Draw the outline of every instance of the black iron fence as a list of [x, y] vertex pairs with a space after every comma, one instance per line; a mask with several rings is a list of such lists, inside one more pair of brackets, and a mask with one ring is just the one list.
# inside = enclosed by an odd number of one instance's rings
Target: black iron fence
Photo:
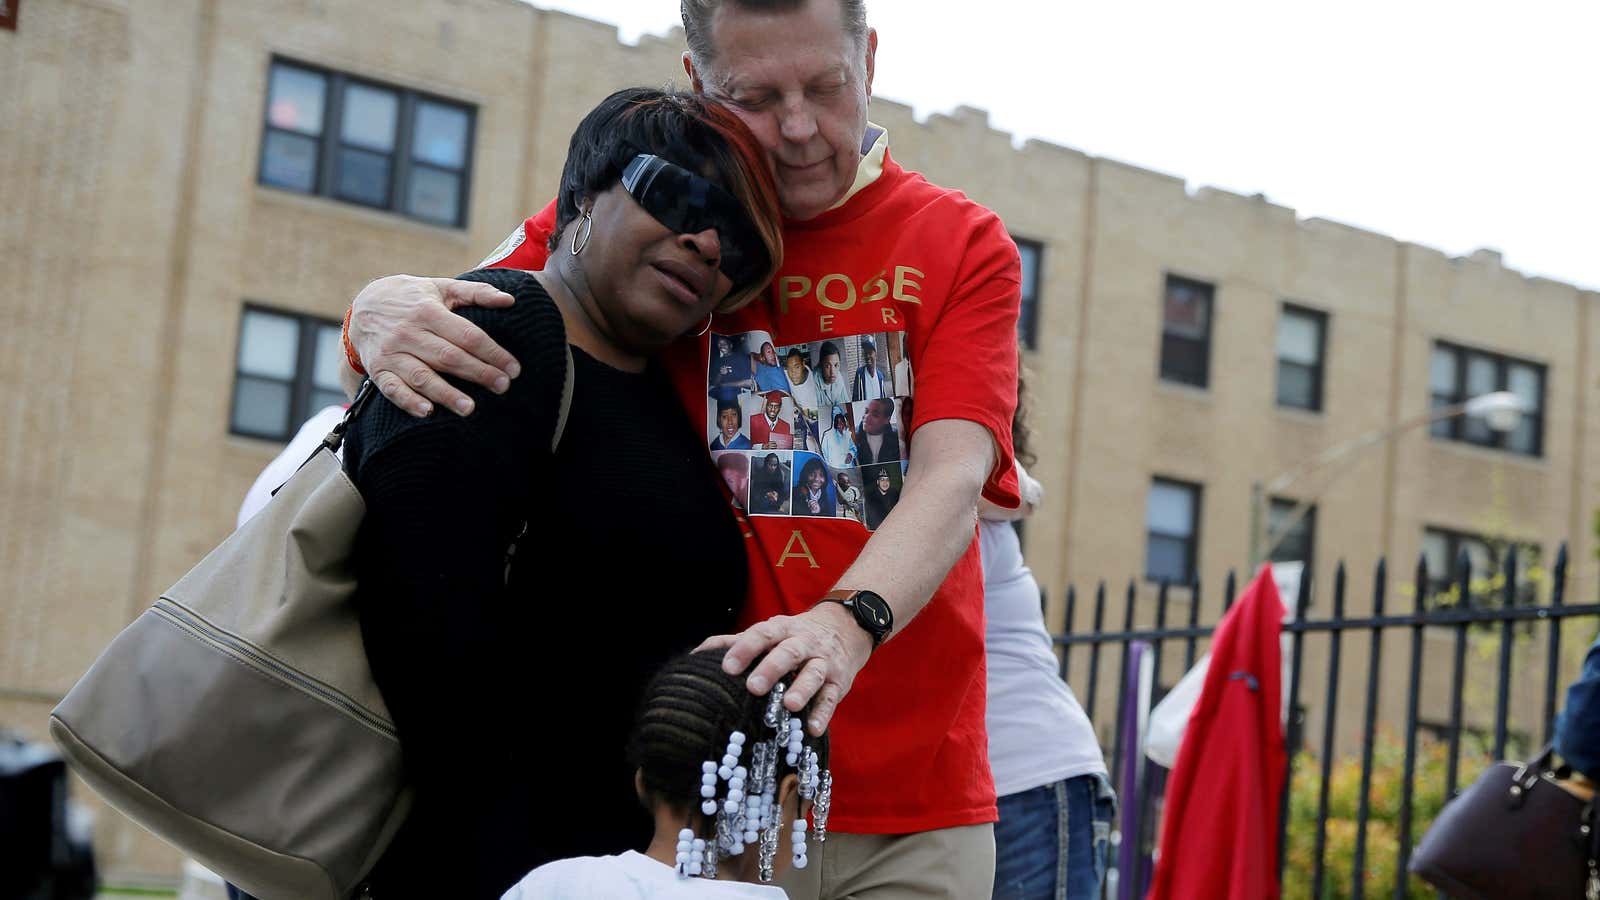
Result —
[[[1493, 642], [1494, 674], [1492, 729], [1484, 729], [1493, 759], [1505, 758], [1512, 739], [1513, 652], [1519, 641], [1535, 659], [1521, 670], [1523, 677], [1543, 677], [1537, 723], [1527, 739], [1551, 740], [1562, 682], [1562, 622], [1573, 617], [1600, 617], [1600, 604], [1567, 605], [1568, 553], [1564, 544], [1547, 578], [1548, 604], [1531, 604], [1519, 578], [1516, 550], [1507, 553], [1503, 572], [1474, 582], [1469, 557], [1462, 551], [1448, 593], [1431, 586], [1425, 558], [1416, 566], [1408, 610], [1392, 612], [1387, 564], [1380, 559], [1373, 574], [1370, 614], [1346, 615], [1347, 577], [1341, 562], [1333, 579], [1331, 609], [1326, 618], [1309, 618], [1313, 573], [1304, 572], [1296, 598], [1283, 597], [1298, 613], [1284, 628], [1291, 647], [1288, 663], [1288, 766], [1280, 808], [1279, 869], [1283, 872], [1288, 841], [1289, 807], [1298, 755], [1309, 751], [1308, 737], [1319, 739], [1310, 763], [1320, 766], [1309, 889], [1305, 895], [1320, 898], [1333, 879], [1349, 886], [1346, 896], [1364, 898], [1375, 855], [1394, 852], [1393, 897], [1406, 898], [1409, 879], [1404, 875], [1413, 847], [1421, 695], [1426, 651], [1424, 633], [1431, 630], [1450, 639], [1450, 684], [1443, 697], [1449, 706], [1433, 727], [1446, 748], [1443, 799], [1479, 773], [1461, 770], [1469, 642], [1481, 655]], [[1121, 788], [1128, 764], [1145, 767], [1134, 797], [1122, 796], [1121, 841], [1136, 843], [1108, 885], [1107, 897], [1141, 898], [1148, 885], [1165, 773], [1123, 735], [1133, 697], [1128, 676], [1130, 648], [1143, 641], [1153, 658], [1154, 688], [1149, 703], [1159, 700], [1173, 685], [1163, 683], [1162, 657], [1181, 648], [1184, 673], [1194, 665], [1202, 641], [1208, 642], [1216, 624], [1201, 625], [1201, 584], [1157, 587], [1153, 627], [1135, 627], [1136, 612], [1141, 606], [1139, 583], [1128, 583], [1120, 630], [1107, 629], [1107, 589], [1103, 582], [1094, 593], [1091, 619], [1079, 624], [1077, 591], [1066, 594], [1065, 633], [1055, 637], [1065, 679], [1079, 653], [1088, 652], [1087, 675], [1078, 680], [1086, 713], [1102, 736], [1110, 723], [1112, 781]], [[1349, 871], [1332, 871], [1328, 857], [1330, 790], [1340, 703], [1341, 670], [1346, 635], [1366, 637], [1354, 649], [1366, 649], [1358, 809]], [[1395, 849], [1370, 844], [1375, 749], [1380, 727], [1380, 691], [1405, 689], [1398, 825], [1393, 831]], [[1386, 674], [1395, 663], [1384, 658], [1384, 637], [1391, 632], [1409, 636], [1409, 655], [1401, 659], [1404, 683]], [[1115, 721], [1100, 704], [1106, 657], [1115, 654]], [[1307, 671], [1306, 641], [1309, 635], [1325, 636], [1325, 670]], [[1169, 608], [1176, 590], [1187, 594], [1187, 623], [1169, 624]], [[1309, 703], [1319, 702], [1322, 728], [1319, 735], [1305, 735]], [[1237, 581], [1230, 571], [1223, 590], [1223, 616], [1235, 601]], [[1515, 752], [1526, 755], [1531, 748], [1524, 740]]]

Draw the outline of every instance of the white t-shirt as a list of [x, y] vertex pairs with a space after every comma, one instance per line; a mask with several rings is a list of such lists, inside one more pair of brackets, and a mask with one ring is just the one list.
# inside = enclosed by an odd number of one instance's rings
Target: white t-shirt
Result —
[[503, 895], [501, 900], [653, 900], [786, 900], [785, 891], [775, 886], [698, 878], [680, 879], [674, 868], [635, 851], [614, 856], [569, 858], [548, 863], [532, 871]]
[[805, 410], [807, 416], [814, 419], [818, 417], [819, 401], [815, 373], [808, 371], [802, 382], [798, 385], [788, 382], [789, 392], [795, 403], [800, 409]]
[[910, 361], [904, 358], [894, 366], [894, 389], [897, 395], [904, 396], [910, 396], [914, 394], [914, 388], [912, 371]]
[[988, 683], [987, 716], [990, 761], [998, 795], [1005, 796], [1077, 776], [1108, 771], [1093, 728], [1068, 685], [1059, 677], [1059, 664], [1043, 621], [1038, 584], [1023, 560], [1019, 539], [1010, 522], [980, 519], [979, 537], [984, 576]]
[[329, 405], [306, 421], [284, 449], [259, 475], [248, 491], [242, 503], [236, 519], [236, 528], [242, 525], [269, 502], [274, 491], [289, 479], [309, 457], [323, 439], [344, 416], [346, 409], [343, 405]]

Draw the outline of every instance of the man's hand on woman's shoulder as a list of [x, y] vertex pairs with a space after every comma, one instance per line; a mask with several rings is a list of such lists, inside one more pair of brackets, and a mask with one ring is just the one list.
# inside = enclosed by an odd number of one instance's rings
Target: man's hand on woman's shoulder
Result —
[[391, 275], [370, 282], [353, 300], [347, 337], [369, 375], [387, 399], [413, 416], [426, 417], [436, 404], [466, 416], [474, 409], [471, 399], [451, 386], [439, 374], [445, 372], [502, 394], [521, 370], [516, 360], [478, 327], [451, 310], [469, 306], [494, 308], [510, 306], [515, 298], [489, 284], [447, 278]]

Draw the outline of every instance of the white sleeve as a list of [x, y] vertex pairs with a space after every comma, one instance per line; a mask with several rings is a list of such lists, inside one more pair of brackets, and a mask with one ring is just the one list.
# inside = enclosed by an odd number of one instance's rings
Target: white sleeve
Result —
[[260, 474], [247, 492], [236, 517], [236, 528], [242, 525], [271, 500], [274, 491], [290, 478], [311, 455], [321, 441], [344, 416], [345, 408], [340, 405], [332, 405], [325, 408], [304, 423], [286, 447]]

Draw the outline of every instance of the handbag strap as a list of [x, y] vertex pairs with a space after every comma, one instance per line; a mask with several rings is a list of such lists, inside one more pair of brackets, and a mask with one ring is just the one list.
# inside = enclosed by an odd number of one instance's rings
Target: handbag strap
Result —
[[350, 424], [376, 390], [375, 384], [369, 377], [363, 383], [347, 409], [343, 417], [323, 439], [318, 449], [325, 447], [332, 452], [337, 452], [340, 448]]

